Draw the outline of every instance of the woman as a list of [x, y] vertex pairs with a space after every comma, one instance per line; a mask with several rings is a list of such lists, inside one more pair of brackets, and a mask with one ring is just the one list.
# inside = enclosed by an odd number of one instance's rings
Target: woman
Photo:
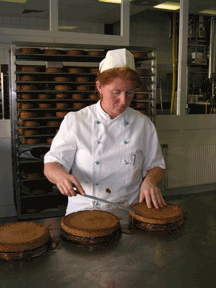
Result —
[[100, 63], [98, 76], [96, 80], [96, 87], [101, 99], [97, 103], [75, 112], [68, 113], [62, 122], [59, 130], [52, 143], [50, 150], [45, 156], [44, 173], [48, 180], [56, 185], [62, 194], [69, 196], [66, 215], [79, 210], [92, 209], [106, 209], [113, 208], [76, 194], [74, 187], [83, 195], [88, 194], [127, 206], [145, 200], [148, 207], [162, 207], [166, 204], [157, 185], [163, 178], [165, 166], [155, 128], [153, 124], [148, 117], [128, 107], [134, 95], [135, 88], [140, 86], [140, 80], [135, 68], [134, 57], [127, 49], [115, 49], [107, 52], [105, 59]]

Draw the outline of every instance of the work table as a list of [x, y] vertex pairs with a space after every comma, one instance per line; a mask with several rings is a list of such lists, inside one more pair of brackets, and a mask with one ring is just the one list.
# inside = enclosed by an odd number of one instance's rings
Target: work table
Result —
[[42, 219], [33, 221], [45, 224], [50, 230], [51, 235], [57, 245], [56, 249], [47, 252], [28, 261], [27, 260], [8, 262], [0, 259], [0, 287], [4, 288], [21, 287], [41, 288], [54, 287], [81, 287], [95, 288], [99, 287], [108, 288], [150, 287], [164, 288], [201, 287], [215, 288], [216, 240], [216, 220], [215, 216], [216, 192], [167, 197], [165, 201], [179, 206], [187, 213], [188, 218], [182, 231], [170, 235], [136, 230], [128, 231], [128, 212], [120, 209], [115, 209], [110, 212], [122, 217], [121, 223], [122, 227], [122, 238], [112, 246], [101, 248], [79, 247], [74, 244], [65, 242], [61, 237], [60, 225], [62, 217]]

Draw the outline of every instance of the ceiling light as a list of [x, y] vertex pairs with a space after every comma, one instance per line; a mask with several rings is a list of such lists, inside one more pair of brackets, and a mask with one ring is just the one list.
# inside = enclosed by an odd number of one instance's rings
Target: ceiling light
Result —
[[160, 4], [153, 7], [156, 8], [161, 9], [172, 10], [176, 10], [180, 9], [180, 4], [175, 2], [165, 2]]
[[117, 4], [121, 4], [121, 0], [97, 0], [100, 2], [104, 2]]
[[22, 4], [20, 3], [25, 3], [28, 1], [26, 0], [0, 0], [0, 1], [7, 2], [19, 3]]
[[211, 9], [207, 10], [199, 11], [199, 13], [209, 14], [214, 15], [216, 15], [216, 10], [212, 10]]
[[60, 26], [57, 28], [67, 30], [71, 30], [79, 27], [76, 26]]

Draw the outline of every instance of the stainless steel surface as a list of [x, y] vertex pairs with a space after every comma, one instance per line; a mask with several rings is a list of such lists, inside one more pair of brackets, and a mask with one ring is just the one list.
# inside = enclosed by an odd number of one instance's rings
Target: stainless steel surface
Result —
[[5, 111], [4, 106], [4, 76], [2, 72], [1, 74], [1, 95], [2, 109], [2, 118], [4, 121], [5, 117], [5, 115], [4, 112], [5, 114], [4, 109]]
[[183, 288], [187, 287], [206, 288], [215, 288], [216, 246], [216, 220], [215, 216], [216, 202], [216, 192], [203, 193], [167, 198], [167, 202], [175, 204], [181, 207], [184, 211], [188, 213], [188, 219], [182, 232], [172, 235], [163, 236], [159, 234], [149, 233], [142, 231], [136, 231], [128, 235], [125, 226], [128, 222], [128, 213], [119, 209], [112, 210], [113, 213], [122, 217], [123, 232], [122, 237], [118, 243], [112, 247], [100, 249], [81, 248], [69, 243], [63, 241], [60, 237], [60, 226], [61, 218], [49, 218], [41, 220], [37, 220], [34, 222], [44, 223], [50, 230], [51, 235], [59, 244], [57, 248], [29, 261], [17, 261], [13, 263], [0, 260], [0, 286], [6, 288], [18, 287], [45, 288], [55, 287], [68, 288], [74, 287], [79, 288], [87, 287], [92, 288], [102, 287], [103, 288], [129, 288], [133, 287], [137, 288], [141, 287], [154, 288]]

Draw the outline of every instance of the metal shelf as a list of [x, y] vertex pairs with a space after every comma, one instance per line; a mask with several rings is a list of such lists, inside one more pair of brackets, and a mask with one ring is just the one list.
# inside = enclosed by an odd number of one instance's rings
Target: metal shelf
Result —
[[[34, 184], [40, 185], [40, 181], [49, 181], [45, 178], [31, 179], [19, 178], [21, 166], [25, 168], [29, 165], [37, 164], [39, 166], [43, 164], [43, 159], [28, 159], [20, 157], [20, 152], [34, 148], [49, 148], [51, 144], [47, 143], [29, 144], [21, 143], [21, 140], [30, 138], [37, 139], [44, 142], [48, 138], [53, 138], [56, 134], [54, 133], [50, 134], [49, 131], [54, 132], [60, 125], [54, 126], [46, 125], [49, 120], [62, 122], [64, 117], [46, 117], [41, 113], [54, 113], [57, 111], [65, 111], [71, 112], [81, 110], [77, 108], [41, 108], [33, 107], [29, 109], [24, 109], [17, 107], [17, 103], [46, 103], [53, 104], [62, 102], [70, 104], [79, 102], [89, 104], [96, 103], [100, 99], [89, 99], [87, 94], [95, 94], [95, 84], [94, 79], [97, 73], [90, 73], [91, 69], [99, 69], [95, 63], [101, 62], [104, 56], [81, 55], [77, 56], [58, 54], [53, 55], [41, 54], [29, 54], [17, 53], [18, 46], [12, 44], [10, 55], [10, 73], [11, 89], [10, 98], [12, 110], [12, 136], [13, 154], [19, 156], [13, 157], [14, 189], [16, 191], [17, 213], [18, 219], [40, 218], [62, 215], [64, 215], [64, 212], [54, 208], [41, 210], [40, 207], [34, 207], [41, 212], [35, 213], [31, 211], [28, 213], [27, 208], [23, 210], [22, 201], [28, 201], [30, 198], [59, 196], [62, 193], [50, 192], [43, 194], [29, 194], [21, 186], [25, 184], [27, 188]], [[135, 95], [144, 94], [148, 95], [148, 99], [133, 99], [132, 103], [132, 109], [149, 112], [148, 118], [155, 120], [156, 106], [157, 61], [155, 51], [150, 48], [145, 50], [138, 47], [131, 47], [132, 51], [139, 51], [151, 53], [150, 57], [135, 57], [136, 69], [145, 69], [148, 74], [139, 74], [142, 79], [148, 81], [141, 84], [147, 86], [147, 91], [135, 91]], [[47, 62], [67, 62], [60, 73], [45, 72]], [[44, 65], [34, 65], [40, 67], [42, 72], [36, 72], [20, 71], [23, 66], [32, 64], [27, 63], [31, 61], [45, 61]], [[22, 111], [26, 111], [38, 113], [37, 117], [25, 118], [19, 118], [18, 115]], [[27, 130], [32, 129], [37, 129], [38, 134], [34, 135], [23, 135], [19, 133], [18, 128]], [[22, 88], [23, 85], [37, 85], [40, 90], [15, 90], [18, 85]], [[24, 75], [35, 76], [35, 81], [22, 81], [16, 77]], [[75, 68], [81, 68], [89, 72], [73, 73], [67, 73], [68, 69], [73, 66]], [[72, 81], [62, 82], [54, 81], [52, 77], [61, 76], [69, 77]], [[62, 91], [54, 90], [55, 85], [69, 85], [71, 90]], [[21, 121], [36, 121], [43, 126], [24, 126]], [[76, 82], [76, 76], [88, 76], [90, 81], [86, 82]], [[32, 94], [34, 98], [29, 99], [17, 98], [17, 94]], [[51, 99], [35, 99], [39, 93], [49, 94]], [[90, 90], [85, 91], [73, 89], [80, 85], [90, 86]], [[85, 97], [81, 99], [72, 99], [72, 93], [81, 94]], [[55, 97], [56, 94], [68, 94], [68, 98], [60, 99]], [[133, 107], [138, 103], [145, 103], [149, 103], [147, 107]], [[79, 63], [91, 63], [95, 66], [80, 66]], [[48, 84], [53, 90], [45, 89]], [[26, 61], [24, 65], [19, 61]], [[102, 50], [108, 47], [101, 47]], [[72, 63], [76, 63], [76, 66]]]

